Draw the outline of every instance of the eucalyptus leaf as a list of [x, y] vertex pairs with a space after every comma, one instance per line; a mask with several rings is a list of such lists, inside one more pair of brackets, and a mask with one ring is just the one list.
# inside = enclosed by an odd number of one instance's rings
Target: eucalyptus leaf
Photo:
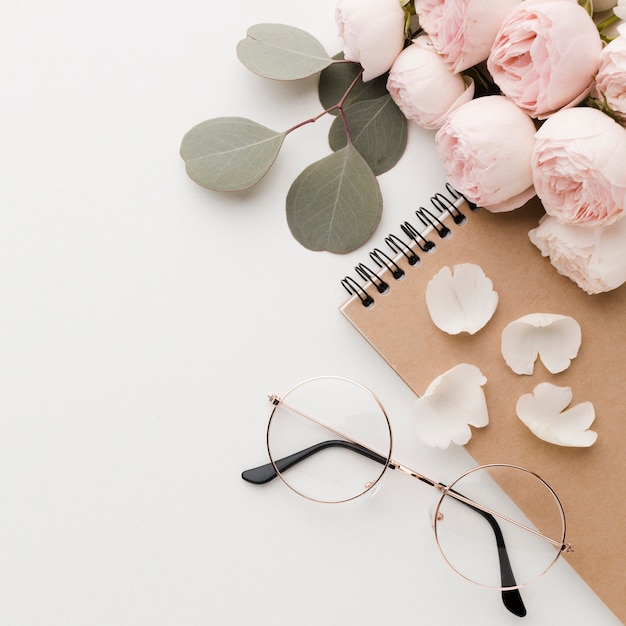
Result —
[[222, 117], [205, 121], [192, 128], [183, 138], [180, 149], [180, 153], [186, 164], [186, 170], [191, 179], [203, 186], [216, 191], [235, 191], [247, 189], [255, 184], [266, 174], [278, 155], [286, 134], [272, 130], [246, 118], [236, 117]]
[[[401, 157], [406, 149], [407, 139], [407, 119], [388, 94], [375, 100], [369, 100], [358, 102], [348, 107], [344, 111], [352, 142], [357, 150], [365, 159], [375, 174], [379, 175], [393, 167]], [[342, 118], [338, 117], [333, 121], [329, 133], [329, 142], [332, 150], [339, 150], [346, 146], [347, 140]]]
[[334, 62], [319, 41], [307, 32], [298, 28], [281, 24], [258, 24], [248, 28], [247, 37], [239, 42], [236, 49], [239, 60], [251, 71], [263, 77], [279, 80], [293, 80], [305, 78], [320, 72]]
[[357, 248], [367, 241], [379, 224], [382, 212], [382, 196], [375, 174], [352, 144], [308, 166], [296, 179], [289, 190], [286, 201], [286, 208], [288, 225], [295, 239], [310, 250], [325, 250], [336, 253], [347, 253]]
[[[350, 62], [338, 62], [321, 71], [318, 88], [320, 102], [324, 108], [334, 114], [338, 113], [337, 109], [331, 109], [339, 102], [361, 71], [361, 65]], [[376, 99], [388, 93], [386, 88], [387, 74], [364, 83], [360, 78], [345, 99], [344, 106], [348, 106], [358, 101], [370, 99]], [[343, 51], [334, 56], [334, 60], [340, 61], [344, 59]]]

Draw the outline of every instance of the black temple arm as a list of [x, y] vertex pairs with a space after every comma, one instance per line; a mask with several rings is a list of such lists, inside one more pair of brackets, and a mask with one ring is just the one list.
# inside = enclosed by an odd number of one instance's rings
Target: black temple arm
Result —
[[[321, 442], [276, 461], [275, 462], [280, 472], [285, 471], [314, 454], [322, 450], [329, 448], [338, 447], [354, 451], [383, 465], [387, 463], [388, 459], [358, 444], [343, 440], [329, 440]], [[257, 467], [242, 472], [242, 478], [247, 481], [254, 484], [264, 484], [269, 482], [277, 476], [276, 469], [272, 463], [268, 463]]]
[[[321, 442], [283, 458], [275, 461], [276, 466], [280, 472], [284, 472], [317, 452], [328, 448], [339, 447], [353, 451], [384, 465], [388, 462], [388, 459], [358, 444], [343, 440], [329, 440]], [[511, 566], [501, 528], [493, 515], [473, 505], [461, 494], [452, 490], [451, 492], [463, 497], [459, 501], [478, 513], [489, 523], [494, 533], [497, 545], [502, 587], [516, 587], [516, 581]], [[242, 472], [242, 478], [248, 482], [255, 484], [265, 484], [277, 477], [276, 469], [272, 463], [268, 463]], [[510, 612], [521, 617], [525, 616], [527, 612], [520, 593], [519, 589], [505, 589], [501, 592], [503, 604]], [[388, 465], [393, 469], [395, 465]]]
[[[451, 493], [456, 493], [465, 499], [458, 501], [469, 507], [480, 515], [488, 522], [494, 533], [497, 545], [497, 549], [500, 568], [501, 584], [504, 587], [513, 587], [517, 584], [513, 573], [501, 528], [493, 515], [479, 508], [474, 506], [463, 496], [451, 489]], [[503, 603], [510, 612], [520, 617], [526, 616], [527, 612], [521, 596], [519, 589], [503, 589], [501, 593]]]

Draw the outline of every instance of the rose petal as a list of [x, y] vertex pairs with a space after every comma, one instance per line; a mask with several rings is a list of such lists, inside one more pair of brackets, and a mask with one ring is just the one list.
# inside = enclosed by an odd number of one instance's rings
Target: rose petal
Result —
[[532, 117], [544, 118], [566, 106], [573, 106], [586, 97], [598, 68], [602, 44], [597, 28], [587, 12], [577, 2], [569, 0], [525, 0], [508, 14], [493, 43], [487, 63], [487, 67], [494, 81], [505, 95]]
[[442, 330], [450, 334], [457, 334], [461, 332], [475, 333], [486, 325], [491, 318], [497, 306], [498, 300], [498, 294], [493, 289], [493, 283], [484, 273], [480, 266], [469, 263], [454, 265], [452, 271], [449, 266], [444, 266], [429, 282], [426, 289], [426, 303], [433, 323]]
[[544, 257], [549, 257], [550, 261], [559, 273], [574, 281], [579, 287], [591, 295], [610, 291], [619, 287], [626, 282], [626, 219], [621, 219], [612, 225], [599, 227], [572, 226], [563, 224], [552, 216], [544, 215], [539, 222], [539, 226], [529, 232], [529, 239], [541, 252]]
[[501, 352], [506, 362], [516, 374], [532, 374], [534, 370], [534, 364], [538, 356], [550, 373], [562, 372], [569, 367], [571, 360], [577, 356], [581, 341], [581, 330], [578, 322], [569, 316], [541, 313], [536, 313], [521, 317], [507, 325], [502, 332], [501, 341]]
[[530, 117], [506, 97], [494, 95], [475, 98], [459, 106], [449, 114], [435, 136], [435, 145], [451, 185], [473, 203], [490, 211], [493, 205], [497, 211], [510, 210], [521, 207], [526, 201], [533, 184], [533, 174], [531, 166], [531, 158], [535, 142], [536, 128]]
[[556, 112], [536, 133], [530, 161], [535, 190], [543, 205], [547, 214], [566, 224], [590, 227], [614, 224], [626, 214], [626, 171], [623, 165], [626, 160], [626, 129], [600, 110], [589, 107], [578, 107]]
[[613, 9], [614, 14], [618, 17], [623, 20], [626, 20], [626, 4], [623, 0], [619, 0], [618, 4]]
[[387, 72], [398, 54], [402, 51], [404, 44], [404, 12], [397, 0], [339, 0], [335, 10], [335, 19], [345, 58], [361, 64], [363, 68], [363, 81], [368, 81]]
[[436, 53], [428, 36], [422, 35], [414, 39], [412, 43], [401, 52], [395, 60], [391, 68], [387, 82], [387, 88], [391, 97], [407, 118], [426, 128], [440, 128], [449, 113], [474, 97], [474, 84], [472, 79], [452, 72], [445, 64], [441, 56]]
[[549, 383], [541, 383], [535, 387], [532, 394], [522, 395], [517, 402], [516, 411], [519, 418], [536, 436], [547, 442], [562, 446], [579, 447], [589, 447], [597, 440], [597, 433], [588, 429], [595, 419], [595, 411], [592, 402], [583, 402], [565, 410], [572, 401], [572, 389], [568, 387], [559, 387]]
[[418, 435], [426, 445], [445, 449], [453, 442], [460, 445], [467, 444], [472, 434], [469, 426], [484, 427], [489, 423], [487, 407], [482, 386], [488, 381], [476, 366], [463, 363], [450, 369], [433, 380], [424, 393], [417, 401], [415, 407], [416, 424]]
[[436, 43], [436, 50], [453, 72], [461, 72], [487, 59], [492, 45], [498, 31], [505, 19], [514, 7], [520, 4], [521, 0], [464, 0], [458, 1], [428, 0], [420, 0], [414, 4], [421, 28], [432, 35]]
[[600, 66], [595, 81], [594, 94], [599, 100], [606, 99], [606, 103], [611, 110], [622, 118], [626, 117], [626, 91], [624, 87], [626, 80], [626, 38], [620, 31], [620, 36], [616, 37], [605, 46], [600, 54]]

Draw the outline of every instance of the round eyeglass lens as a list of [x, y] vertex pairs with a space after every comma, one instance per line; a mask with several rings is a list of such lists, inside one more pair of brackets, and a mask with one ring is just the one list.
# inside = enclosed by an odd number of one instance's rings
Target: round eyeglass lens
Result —
[[388, 418], [381, 404], [371, 391], [357, 382], [342, 377], [319, 377], [300, 383], [279, 399], [273, 399], [275, 405], [270, 418], [267, 433], [267, 445], [270, 458], [283, 482], [294, 491], [309, 499], [321, 502], [341, 502], [353, 499], [369, 490], [378, 482], [388, 465], [391, 453], [391, 431]]
[[560, 501], [550, 486], [537, 475], [525, 469], [508, 465], [490, 465], [474, 468], [452, 483], [442, 497], [435, 511], [434, 526], [438, 545], [444, 558], [453, 569], [466, 579], [483, 586], [498, 589], [515, 589], [529, 584], [544, 574], [557, 561], [565, 542], [565, 517]]

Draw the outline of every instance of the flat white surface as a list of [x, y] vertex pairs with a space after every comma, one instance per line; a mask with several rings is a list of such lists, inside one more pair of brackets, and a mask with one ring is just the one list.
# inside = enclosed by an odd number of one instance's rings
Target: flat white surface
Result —
[[[241, 470], [265, 461], [264, 438], [269, 392], [282, 392], [302, 378], [327, 373], [353, 376], [377, 392], [392, 417], [396, 459], [445, 482], [473, 464], [463, 450], [432, 451], [419, 443], [411, 424], [412, 394], [336, 309], [345, 296], [339, 281], [370, 248], [345, 256], [306, 252], [288, 234], [283, 203], [290, 184], [305, 166], [328, 153], [326, 118], [289, 136], [273, 169], [253, 192], [229, 195], [210, 193], [187, 178], [178, 151], [183, 133], [206, 118], [238, 114], [281, 130], [320, 112], [314, 80], [280, 85], [254, 76], [238, 63], [234, 49], [250, 24], [279, 21], [309, 30], [333, 53], [339, 51], [332, 0], [213, 3], [199, 0], [155, 1], [27, 0], [5, 3], [0, 36], [2, 105], [0, 144], [0, 623], [4, 626], [273, 625], [424, 623], [499, 625], [519, 622], [504, 610], [496, 593], [478, 589], [451, 574], [438, 555], [429, 519], [435, 491], [391, 471], [375, 497], [343, 507], [307, 504], [278, 483], [256, 488], [240, 479]], [[383, 221], [371, 243], [377, 245], [445, 180], [429, 132], [412, 127], [405, 159], [380, 180], [385, 202]], [[618, 621], [564, 562], [524, 594], [529, 611], [524, 624], [614, 625]]]

